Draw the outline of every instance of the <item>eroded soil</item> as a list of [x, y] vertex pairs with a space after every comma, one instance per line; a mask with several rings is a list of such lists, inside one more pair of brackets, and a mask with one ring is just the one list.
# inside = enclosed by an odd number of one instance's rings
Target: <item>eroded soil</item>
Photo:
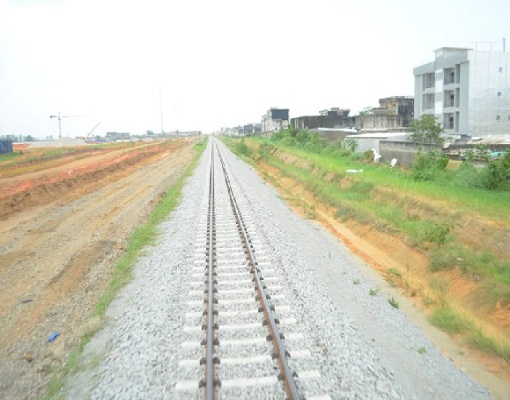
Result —
[[[114, 265], [124, 249], [128, 236], [135, 227], [146, 220], [153, 207], [171, 184], [176, 181], [191, 160], [194, 153], [193, 147], [197, 139], [177, 139], [154, 144], [134, 145], [109, 151], [83, 153], [50, 162], [40, 169], [35, 165], [19, 169], [18, 175], [0, 164], [0, 360], [0, 397], [18, 399], [38, 398], [43, 394], [54, 369], [60, 367], [84, 335], [100, 323], [99, 319], [92, 317], [95, 304], [109, 283]], [[47, 340], [55, 331], [60, 334], [52, 343]]]

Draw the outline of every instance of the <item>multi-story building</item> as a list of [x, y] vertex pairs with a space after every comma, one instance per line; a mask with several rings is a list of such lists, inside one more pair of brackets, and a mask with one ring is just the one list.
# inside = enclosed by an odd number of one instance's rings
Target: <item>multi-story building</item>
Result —
[[268, 132], [275, 131], [288, 128], [289, 124], [289, 109], [270, 108], [262, 117], [261, 126], [262, 132]]
[[502, 51], [481, 51], [464, 48], [452, 48], [444, 47], [435, 51], [435, 61], [414, 68], [415, 84], [414, 115], [417, 119], [423, 114], [433, 114], [442, 125], [446, 134], [457, 136], [482, 136], [504, 134], [510, 133], [510, 53]]

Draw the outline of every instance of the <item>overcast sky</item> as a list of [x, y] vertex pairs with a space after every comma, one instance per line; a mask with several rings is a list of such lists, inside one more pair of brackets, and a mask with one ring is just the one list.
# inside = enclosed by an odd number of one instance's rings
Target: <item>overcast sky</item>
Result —
[[448, 46], [487, 49], [502, 50], [502, 38], [507, 37], [510, 51], [510, 0], [308, 0], [179, 0], [0, 0], [0, 134], [30, 134], [37, 137], [58, 136], [58, 121], [48, 117], [61, 111], [63, 135], [72, 137], [86, 134], [101, 121], [94, 133], [103, 135], [108, 131], [144, 133], [148, 130], [161, 131], [160, 112], [161, 91], [164, 130], [199, 130], [210, 132], [225, 126], [234, 126], [259, 121], [269, 107], [289, 108], [291, 117], [317, 114], [320, 109], [332, 107], [350, 108], [353, 115], [366, 106], [377, 106], [379, 98], [397, 95], [413, 95], [413, 67], [433, 60], [435, 49]]

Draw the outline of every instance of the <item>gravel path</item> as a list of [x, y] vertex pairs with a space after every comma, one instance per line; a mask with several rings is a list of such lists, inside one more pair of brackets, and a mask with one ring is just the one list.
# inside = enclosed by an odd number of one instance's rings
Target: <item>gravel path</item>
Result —
[[[260, 180], [250, 167], [226, 151], [229, 170], [235, 172], [235, 179], [245, 192], [259, 228], [259, 235], [266, 239], [268, 255], [307, 342], [317, 362], [322, 381], [322, 390], [332, 398], [387, 399], [487, 399], [489, 394], [441, 355], [428, 338], [381, 294], [370, 296], [369, 290], [377, 285], [363, 276], [359, 269], [360, 261], [354, 258], [344, 246], [322, 229], [292, 213], [273, 189]], [[174, 390], [178, 367], [179, 345], [182, 341], [189, 269], [193, 262], [198, 223], [197, 212], [205, 197], [208, 150], [186, 186], [182, 203], [161, 227], [162, 232], [158, 244], [148, 250], [137, 266], [135, 279], [121, 293], [108, 310], [106, 326], [88, 344], [81, 362], [81, 372], [70, 377], [62, 393], [69, 399], [138, 398], [168, 399], [180, 397]]]

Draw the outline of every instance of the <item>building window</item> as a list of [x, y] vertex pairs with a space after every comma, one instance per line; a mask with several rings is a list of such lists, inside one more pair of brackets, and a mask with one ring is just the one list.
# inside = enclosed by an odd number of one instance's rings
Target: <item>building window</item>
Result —
[[502, 92], [498, 92], [497, 95], [498, 97], [502, 95]]
[[496, 121], [497, 119], [499, 122], [500, 118], [500, 115], [497, 115], [496, 117]]
[[503, 68], [501, 67], [499, 67], [499, 72], [502, 72], [503, 70]]
[[444, 69], [444, 84], [446, 85], [455, 83], [455, 72], [454, 68], [446, 68], [448, 69]]

